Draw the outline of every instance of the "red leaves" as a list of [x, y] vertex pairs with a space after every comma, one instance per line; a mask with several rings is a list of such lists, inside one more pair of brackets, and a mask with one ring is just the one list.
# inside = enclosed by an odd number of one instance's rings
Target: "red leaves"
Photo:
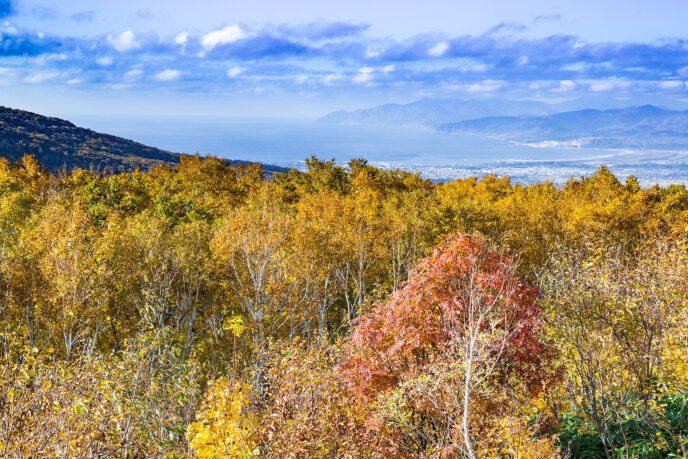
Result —
[[362, 317], [347, 346], [350, 357], [340, 368], [343, 376], [355, 393], [366, 399], [374, 398], [378, 394], [394, 387], [403, 377], [417, 374], [430, 364], [462, 350], [456, 348], [456, 338], [465, 339], [471, 320], [485, 340], [494, 340], [492, 352], [499, 353], [499, 370], [502, 374], [514, 372], [524, 379], [531, 390], [537, 391], [541, 384], [543, 358], [551, 357], [551, 353], [537, 335], [540, 325], [540, 309], [537, 304], [538, 292], [536, 288], [520, 283], [514, 272], [514, 265], [511, 260], [489, 250], [485, 241], [481, 236], [461, 234], [449, 238], [434, 251], [433, 255], [419, 262], [408, 282], [393, 294], [392, 298]]

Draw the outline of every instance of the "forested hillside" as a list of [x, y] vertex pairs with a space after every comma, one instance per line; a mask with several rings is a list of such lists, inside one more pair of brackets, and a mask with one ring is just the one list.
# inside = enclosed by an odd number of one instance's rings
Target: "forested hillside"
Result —
[[57, 178], [31, 157], [15, 162], [0, 158], [0, 457], [434, 457], [438, 458], [481, 457], [685, 457], [688, 441], [688, 192], [683, 185], [641, 188], [633, 177], [622, 183], [605, 168], [558, 188], [547, 182], [525, 187], [492, 175], [435, 185], [413, 174], [378, 169], [359, 159], [343, 167], [311, 158], [307, 173], [293, 170], [267, 182], [259, 165], [233, 166], [220, 159], [182, 156], [179, 164], [114, 175], [81, 170]]
[[138, 167], [145, 170], [162, 163], [177, 163], [179, 158], [177, 154], [150, 147], [125, 139], [78, 127], [68, 121], [4, 107], [0, 107], [0, 155], [17, 162], [26, 153], [33, 154], [45, 167], [52, 171], [57, 171], [62, 169], [71, 170], [75, 168], [118, 171], [126, 170], [131, 171]]
[[[137, 169], [148, 171], [157, 165], [166, 164], [175, 165], [181, 160], [179, 154], [144, 145], [127, 139], [78, 127], [66, 120], [0, 106], [0, 156], [17, 162], [26, 154], [31, 154], [49, 171], [56, 173], [64, 170], [70, 172], [77, 168], [100, 171], [119, 172], [131, 172]], [[277, 166], [263, 165], [268, 175], [288, 170]], [[248, 163], [244, 161], [232, 161], [234, 163]]]

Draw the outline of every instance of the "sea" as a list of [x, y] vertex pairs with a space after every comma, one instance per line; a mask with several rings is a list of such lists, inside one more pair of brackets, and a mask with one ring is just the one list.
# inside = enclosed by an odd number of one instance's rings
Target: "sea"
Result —
[[645, 185], [688, 182], [688, 152], [615, 150], [580, 148], [569, 146], [536, 146], [514, 143], [503, 139], [441, 133], [421, 127], [403, 126], [375, 126], [334, 124], [313, 120], [237, 119], [208, 119], [113, 117], [90, 117], [75, 118], [76, 125], [115, 135], [173, 152], [216, 156], [229, 159], [252, 161], [286, 167], [305, 168], [305, 159], [314, 156], [323, 160], [335, 159], [338, 164], [345, 165], [350, 159], [365, 158], [370, 164], [389, 169], [400, 169], [417, 173], [436, 182], [489, 174], [510, 176], [513, 181], [525, 184], [546, 181], [562, 184], [570, 179], [591, 174], [605, 164], [622, 180], [631, 175], [635, 176]]

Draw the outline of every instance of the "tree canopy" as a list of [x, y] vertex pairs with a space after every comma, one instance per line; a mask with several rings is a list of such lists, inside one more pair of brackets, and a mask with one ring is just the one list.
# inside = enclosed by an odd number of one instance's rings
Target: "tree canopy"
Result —
[[621, 182], [606, 168], [558, 187], [548, 182], [523, 187], [506, 177], [487, 176], [434, 184], [416, 174], [377, 168], [360, 159], [343, 165], [310, 157], [303, 172], [295, 169], [266, 178], [259, 165], [235, 165], [213, 157], [183, 156], [178, 164], [119, 174], [79, 170], [55, 176], [29, 155], [18, 161], [0, 160], [0, 450], [3, 456], [261, 457], [683, 457], [688, 443], [688, 366], [688, 248], [688, 193], [684, 185], [641, 187], [633, 177]]

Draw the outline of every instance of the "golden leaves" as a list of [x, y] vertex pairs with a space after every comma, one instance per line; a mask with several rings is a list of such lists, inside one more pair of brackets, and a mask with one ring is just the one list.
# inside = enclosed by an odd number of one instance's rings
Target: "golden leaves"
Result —
[[207, 392], [204, 400], [197, 415], [197, 420], [188, 426], [186, 437], [197, 458], [241, 458], [258, 456], [260, 452], [257, 441], [258, 420], [251, 412], [251, 401], [248, 395], [251, 389], [249, 385], [242, 385], [238, 383], [230, 384], [227, 379], [223, 377], [213, 382]]

